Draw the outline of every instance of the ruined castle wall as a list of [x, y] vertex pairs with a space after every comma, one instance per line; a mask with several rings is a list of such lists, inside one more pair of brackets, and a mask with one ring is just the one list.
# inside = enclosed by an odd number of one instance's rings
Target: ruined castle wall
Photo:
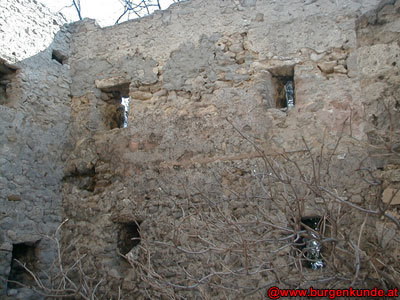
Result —
[[[356, 28], [357, 18], [377, 6], [379, 1], [294, 1], [286, 6], [279, 2], [265, 1], [189, 1], [148, 17], [101, 29], [92, 20], [76, 24], [73, 36], [72, 89], [72, 104], [73, 134], [77, 144], [66, 165], [64, 187], [64, 210], [71, 222], [66, 226], [65, 235], [68, 244], [74, 244], [80, 253], [87, 253], [98, 269], [88, 268], [105, 280], [100, 289], [121, 290], [139, 299], [144, 298], [144, 288], [149, 288], [138, 277], [138, 273], [119, 256], [122, 229], [125, 224], [140, 223], [141, 234], [155, 240], [163, 240], [174, 228], [170, 225], [184, 220], [181, 209], [187, 201], [197, 202], [200, 195], [225, 202], [240, 221], [260, 213], [260, 207], [271, 209], [277, 222], [288, 222], [281, 213], [261, 199], [245, 204], [235, 200], [235, 191], [259, 196], [263, 191], [246, 187], [241, 184], [260, 168], [259, 155], [252, 142], [268, 153], [291, 153], [302, 167], [310, 164], [303, 137], [316, 156], [322, 144], [330, 151], [335, 150], [334, 160], [337, 174], [330, 184], [348, 196], [349, 201], [360, 204], [373, 200], [362, 192], [369, 186], [359, 178], [348, 179], [357, 167], [363, 153], [357, 153], [355, 140], [365, 142], [364, 101], [360, 83]], [[110, 129], [107, 112], [116, 90], [131, 97], [128, 129]], [[289, 112], [280, 108], [276, 101], [277, 83], [282, 77], [294, 79], [296, 104]], [[155, 266], [173, 274], [178, 255], [167, 249], [157, 251]], [[321, 214], [324, 206], [313, 200], [305, 204], [304, 214]], [[263, 287], [272, 278], [257, 278], [253, 286]], [[335, 143], [344, 131], [348, 136], [336, 150]], [[194, 269], [201, 269], [204, 262], [196, 261]]]
[[[255, 220], [289, 228], [294, 221], [293, 208], [300, 216], [321, 215], [334, 209], [347, 237], [358, 239], [363, 218], [332, 200], [329, 204], [316, 193], [306, 193], [297, 185], [303, 207], [297, 208], [285, 187], [273, 186], [288, 202], [274, 198], [263, 184], [270, 175], [262, 157], [266, 153], [275, 165], [292, 175], [298, 171], [279, 160], [279, 153], [291, 160], [311, 178], [314, 166], [326, 167], [320, 157], [329, 157], [330, 173], [320, 181], [352, 204], [374, 207], [380, 196], [356, 171], [366, 156], [365, 144], [373, 142], [377, 130], [390, 131], [390, 123], [381, 100], [389, 98], [398, 109], [398, 19], [399, 1], [295, 0], [286, 5], [278, 1], [246, 0], [192, 0], [175, 5], [166, 11], [111, 27], [101, 28], [91, 19], [61, 27], [62, 21], [34, 1], [16, 0], [9, 4], [0, 3], [0, 40], [5, 42], [0, 48], [0, 186], [0, 269], [2, 296], [7, 293], [11, 299], [29, 299], [32, 293], [25, 289], [5, 288], [4, 279], [9, 278], [13, 253], [21, 244], [34, 250], [29, 265], [35, 271], [45, 270], [54, 258], [54, 246], [42, 236], [52, 233], [64, 218], [70, 219], [62, 228], [63, 246], [68, 248], [63, 257], [64, 266], [73, 266], [81, 256], [84, 275], [102, 297], [136, 299], [164, 299], [169, 291], [165, 285], [159, 291], [149, 284], [149, 275], [159, 274], [161, 279], [180, 285], [189, 274], [201, 277], [207, 273], [244, 268], [241, 246], [228, 253], [218, 250], [210, 256], [184, 255], [174, 245], [195, 251], [209, 245], [237, 244], [238, 233], [230, 227], [216, 236], [207, 228], [213, 207], [222, 207], [216, 221], [219, 227], [224, 215], [242, 224], [249, 224]], [[187, 298], [226, 299], [218, 287], [224, 283], [230, 297], [257, 299], [265, 296], [265, 287], [276, 280], [276, 274], [294, 285], [300, 277], [314, 278], [316, 273], [300, 273], [288, 263], [289, 255], [285, 251], [273, 256], [267, 255], [271, 249], [260, 243], [253, 261], [261, 260], [261, 272], [226, 283], [223, 277], [212, 278], [204, 289], [189, 289], [182, 294]], [[292, 79], [295, 87], [295, 107], [289, 110], [281, 106], [282, 85]], [[386, 167], [398, 161], [374, 161], [381, 170], [383, 188], [395, 188], [398, 183], [384, 179], [397, 174], [396, 168]], [[128, 128], [121, 128], [120, 98], [130, 96]], [[370, 243], [375, 242], [375, 229], [386, 224], [367, 223], [365, 231], [373, 234]], [[206, 237], [199, 242], [185, 231], [189, 222], [196, 235]], [[259, 236], [268, 241], [270, 226], [257, 227], [255, 231], [268, 231]], [[132, 241], [140, 232], [143, 239], [142, 245]], [[386, 243], [395, 255], [394, 244]], [[275, 264], [276, 273], [268, 269]], [[133, 263], [127, 263], [126, 253]]]
[[[400, 32], [400, 1], [387, 1], [359, 19], [356, 26], [358, 46], [356, 54], [360, 73], [363, 102], [365, 109], [365, 117], [368, 122], [365, 131], [372, 146], [370, 151], [377, 157], [373, 162], [379, 170], [376, 175], [381, 184], [382, 192], [380, 200], [387, 204], [391, 199], [393, 205], [389, 210], [390, 213], [399, 218], [398, 206], [400, 195], [392, 197], [392, 193], [400, 187], [400, 154], [400, 145], [399, 141], [400, 133], [400, 85], [400, 46], [399, 42]], [[385, 227], [383, 221], [379, 220], [374, 224], [373, 229], [378, 238], [384, 229], [387, 234], [380, 241], [380, 245], [393, 255], [394, 260], [400, 260], [400, 254], [395, 239], [398, 233], [392, 223]], [[384, 155], [380, 156], [383, 151]]]
[[[69, 137], [68, 125], [70, 116], [69, 112], [70, 76], [68, 61], [70, 35], [67, 28], [61, 26], [65, 21], [61, 16], [51, 14], [49, 10], [35, 1], [0, 1], [0, 72], [1, 80], [0, 125], [0, 288], [0, 298], [4, 298], [6, 293], [13, 299], [27, 299], [32, 292], [22, 289], [6, 288], [6, 281], [24, 273], [19, 269], [19, 275], [9, 275], [15, 271], [15, 262], [11, 268], [13, 255], [25, 262], [34, 270], [48, 270], [54, 256], [54, 245], [42, 236], [53, 233], [61, 221], [61, 203], [60, 184], [63, 174], [62, 170]], [[29, 277], [23, 275], [17, 278], [25, 284], [30, 284]], [[63, 56], [63, 64], [53, 59], [55, 50], [59, 58]], [[18, 248], [29, 257], [18, 257]]]
[[[370, 125], [366, 130], [372, 140], [376, 143], [381, 143], [373, 133], [375, 127], [384, 132], [388, 131], [390, 127], [398, 129], [400, 120], [394, 117], [390, 120], [386, 106], [390, 107], [398, 101], [399, 91], [398, 83], [399, 79], [399, 63], [400, 58], [399, 49], [399, 45], [397, 41], [400, 31], [400, 21], [398, 17], [400, 13], [398, 1], [388, 1], [387, 5], [381, 5], [381, 7], [362, 17], [357, 24], [357, 36], [358, 44], [357, 55], [361, 80], [366, 115]], [[396, 115], [396, 110], [389, 112]]]

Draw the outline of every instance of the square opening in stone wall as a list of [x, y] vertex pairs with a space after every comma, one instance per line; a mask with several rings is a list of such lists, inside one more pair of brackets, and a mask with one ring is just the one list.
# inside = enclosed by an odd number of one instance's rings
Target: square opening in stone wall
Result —
[[24, 268], [21, 263], [28, 269], [33, 272], [36, 272], [36, 264], [37, 260], [36, 251], [38, 242], [34, 243], [27, 243], [13, 244], [11, 268], [8, 278], [8, 289], [19, 288], [22, 286], [14, 282], [18, 282], [28, 286], [35, 284], [34, 280]]
[[52, 59], [63, 65], [67, 60], [67, 56], [65, 55], [61, 52], [57, 50], [53, 50], [52, 53]]
[[12, 84], [14, 80], [16, 73], [17, 69], [9, 66], [5, 62], [0, 60], [0, 105], [4, 105], [8, 103], [10, 98], [10, 93], [12, 89]]
[[140, 226], [141, 222], [138, 222], [134, 221], [136, 222], [123, 223], [119, 223], [118, 238], [118, 244], [117, 244], [119, 252], [124, 255], [125, 255], [135, 247], [140, 244], [141, 239], [140, 234]]
[[129, 97], [129, 84], [125, 84], [123, 85], [117, 86], [110, 88], [102, 89], [102, 94], [101, 98], [103, 101], [100, 108], [102, 112], [103, 118], [107, 128], [111, 130], [115, 128], [126, 128], [128, 125], [128, 118], [130, 98]]

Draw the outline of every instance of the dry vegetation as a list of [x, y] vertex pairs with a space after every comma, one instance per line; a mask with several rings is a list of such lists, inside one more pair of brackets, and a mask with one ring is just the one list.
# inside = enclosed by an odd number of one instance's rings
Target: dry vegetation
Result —
[[[233, 170], [227, 170], [232, 177], [238, 177], [239, 187], [221, 186], [221, 190], [229, 190], [229, 201], [202, 192], [177, 206], [183, 216], [173, 224], [158, 224], [167, 228], [165, 237], [159, 240], [142, 235], [140, 249], [126, 256], [132, 266], [140, 271], [142, 281], [147, 283], [148, 295], [154, 294], [154, 289], [160, 292], [153, 298], [172, 299], [237, 299], [251, 296], [257, 299], [264, 296], [267, 288], [274, 285], [289, 288], [326, 287], [339, 288], [347, 287], [360, 288], [399, 288], [400, 276], [398, 233], [400, 229], [399, 214], [390, 204], [400, 189], [396, 189], [388, 203], [382, 203], [381, 199], [383, 183], [374, 165], [376, 158], [389, 160], [400, 155], [393, 147], [399, 137], [390, 129], [390, 137], [383, 137], [381, 146], [366, 145], [355, 140], [343, 130], [330, 150], [322, 143], [320, 149], [311, 149], [304, 139], [304, 153], [267, 155], [257, 145], [252, 143], [260, 155], [257, 166], [247, 176]], [[327, 267], [317, 270], [306, 267], [313, 263], [312, 249], [307, 249], [307, 240], [315, 240], [323, 249], [321, 256]], [[310, 217], [319, 217], [318, 228], [311, 228], [305, 224]], [[162, 256], [174, 252], [176, 259], [172, 262], [164, 262]], [[348, 143], [352, 143], [353, 153], [342, 154]], [[238, 132], [251, 143], [250, 139]]]
[[[393, 127], [393, 110], [389, 108], [392, 103], [387, 103], [388, 125], [385, 131], [375, 131], [375, 142], [368, 145], [351, 137], [351, 119], [347, 120], [334, 143], [323, 139], [318, 148], [313, 148], [303, 138], [303, 152], [267, 154], [231, 123], [236, 132], [253, 145], [259, 155], [259, 159], [253, 160], [253, 169], [245, 171], [227, 167], [216, 178], [218, 193], [209, 193], [197, 187], [197, 194], [188, 193], [186, 199], [176, 200], [175, 210], [180, 217], [171, 217], [169, 223], [154, 221], [162, 235], [152, 234], [148, 228], [142, 236], [140, 244], [123, 256], [137, 272], [143, 297], [147, 299], [237, 299], [241, 298], [262, 299], [268, 287], [275, 285], [289, 288], [322, 288], [333, 287], [374, 288], [400, 288], [399, 235], [400, 226], [398, 208], [389, 204], [400, 190], [397, 185], [388, 204], [381, 201], [383, 189], [388, 185], [383, 176], [385, 171], [376, 168], [376, 161], [383, 161], [385, 165], [398, 162], [400, 134]], [[58, 232], [52, 238], [58, 250], [58, 256], [51, 274], [45, 281], [26, 268], [36, 283], [35, 289], [38, 293], [56, 298], [72, 297], [76, 299], [102, 299], [102, 294], [97, 290], [102, 281], [85, 274], [82, 264], [86, 258], [77, 252], [75, 263], [69, 267], [63, 264]], [[311, 239], [322, 247], [321, 258], [312, 256], [306, 246]], [[316, 270], [308, 267], [314, 259], [323, 261], [326, 267]], [[319, 217], [318, 227], [310, 228], [305, 220], [311, 217]], [[234, 184], [226, 183], [221, 179], [221, 174], [231, 179]], [[167, 262], [164, 257], [172, 255], [175, 260]], [[194, 187], [175, 187], [186, 190]], [[123, 298], [119, 289], [118, 300]], [[352, 149], [351, 154], [345, 149]]]

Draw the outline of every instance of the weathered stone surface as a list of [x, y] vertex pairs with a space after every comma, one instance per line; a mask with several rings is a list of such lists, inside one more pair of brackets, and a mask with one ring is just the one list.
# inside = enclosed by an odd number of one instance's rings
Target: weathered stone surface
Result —
[[390, 202], [390, 205], [400, 205], [400, 192], [398, 189], [390, 188], [386, 188], [383, 193], [382, 197], [382, 201], [387, 204]]
[[337, 62], [335, 61], [331, 61], [327, 62], [323, 62], [318, 64], [318, 66], [321, 70], [323, 72], [329, 74], [334, 72], [334, 67], [337, 66]]
[[[15, 74], [7, 84], [7, 102], [0, 107], [0, 242], [10, 246], [19, 243], [34, 243], [39, 240], [38, 233], [50, 235], [59, 226], [62, 213], [60, 189], [64, 164], [61, 160], [62, 153], [68, 151], [70, 108], [70, 70], [67, 60], [64, 66], [51, 58], [54, 49], [69, 58], [70, 54], [70, 33], [68, 26], [62, 27], [65, 21], [61, 15], [54, 15], [45, 7], [35, 1], [18, 0], [20, 1], [1, 1], [0, 6], [0, 81], [4, 80], [4, 65], [17, 68]], [[0, 250], [0, 298], [6, 297], [7, 292], [4, 285], [11, 268], [11, 253], [3, 259], [4, 251]], [[38, 256], [37, 262], [44, 270], [52, 264], [44, 257]], [[29, 299], [33, 293], [17, 289], [17, 299]], [[47, 251], [56, 251], [52, 245]]]
[[4, 243], [0, 245], [0, 251], [6, 251], [11, 252], [12, 250], [12, 244], [6, 243]]
[[108, 89], [117, 87], [125, 84], [129, 84], [131, 82], [124, 77], [120, 76], [119, 77], [115, 77], [104, 79], [99, 80], [95, 80], [95, 84], [98, 89], [108, 90], [106, 89]]
[[0, 3], [0, 22], [2, 29], [0, 33], [1, 49], [0, 57], [11, 63], [15, 63], [35, 55], [49, 47], [53, 41], [53, 38], [67, 20], [60, 14], [55, 15], [51, 13], [49, 9], [44, 6], [28, 0], [22, 0], [20, 1], [10, 1]]
[[[108, 298], [118, 297], [118, 286], [124, 298], [147, 299], [140, 274], [119, 257], [120, 232], [126, 224], [140, 222], [140, 234], [152, 241], [161, 241], [175, 230], [171, 224], [183, 224], [190, 216], [195, 224], [202, 221], [186, 212], [187, 207], [199, 205], [203, 196], [212, 201], [223, 201], [224, 213], [244, 222], [271, 216], [284, 229], [291, 218], [277, 209], [260, 185], [268, 174], [260, 166], [263, 162], [253, 144], [276, 159], [276, 153], [283, 153], [307, 171], [313, 163], [308, 158], [313, 155], [317, 166], [321, 155], [330, 155], [331, 168], [321, 183], [343, 195], [343, 200], [368, 208], [375, 203], [374, 190], [368, 182], [379, 178], [355, 175], [366, 152], [361, 146], [372, 142], [376, 148], [396, 150], [396, 144], [376, 145], [371, 138], [373, 130], [386, 133], [390, 126], [382, 100], [387, 99], [393, 102], [393, 128], [400, 128], [397, 114], [399, 50], [397, 9], [399, 1], [378, 5], [379, 0], [357, 1], [292, 1], [289, 6], [277, 1], [242, 1], [192, 0], [145, 18], [106, 28], [100, 28], [90, 19], [61, 28], [52, 45], [40, 53], [18, 53], [15, 61], [9, 58], [12, 50], [21, 51], [20, 42], [9, 35], [17, 29], [8, 26], [3, 40], [10, 41], [4, 49], [0, 48], [0, 57], [15, 63], [19, 69], [11, 85], [12, 100], [5, 106], [0, 105], [0, 214], [0, 241], [6, 250], [0, 249], [0, 277], [8, 278], [13, 243], [38, 243], [39, 263], [48, 267], [54, 258], [54, 247], [38, 237], [37, 232], [48, 234], [54, 231], [64, 217], [70, 218], [62, 234], [65, 246], [71, 243], [92, 262], [84, 266], [86, 271], [104, 279], [98, 290]], [[158, 245], [151, 254], [156, 270], [167, 271], [164, 275], [174, 281], [177, 268], [174, 263], [182, 253]], [[361, 216], [342, 205], [334, 211], [344, 212], [339, 221], [349, 230], [349, 236], [358, 238]], [[335, 205], [314, 192], [304, 196], [304, 213], [315, 214]], [[290, 111], [278, 105], [279, 84], [283, 84], [292, 79], [295, 87], [295, 105]], [[115, 118], [121, 96], [130, 95], [128, 128], [118, 128]], [[277, 278], [266, 271], [263, 278], [246, 278], [237, 284], [243, 286], [262, 287]], [[385, 167], [389, 162], [397, 167], [398, 161], [379, 161], [385, 184], [398, 184], [396, 169], [388, 171]], [[221, 266], [208, 264], [212, 259], [206, 262], [181, 260], [184, 267], [195, 267], [191, 272], [204, 272]], [[35, 41], [41, 48], [59, 26], [51, 23]], [[128, 252], [131, 259], [146, 264], [143, 248], [137, 247]], [[67, 63], [63, 65], [51, 60], [53, 48], [66, 56]], [[11, 3], [25, 13], [23, 6], [35, 7], [34, 2], [18, 0]], [[30, 293], [18, 288], [16, 296], [28, 299]], [[224, 295], [218, 292], [206, 296], [213, 299], [223, 299]], [[266, 296], [262, 288], [255, 292], [254, 299]], [[232, 267], [236, 258], [226, 256], [225, 261]], [[382, 201], [387, 201], [391, 188], [386, 188]], [[161, 298], [154, 289], [147, 291], [156, 299]], [[191, 239], [182, 233], [181, 242], [186, 243]], [[65, 259], [72, 261], [76, 258], [68, 252]], [[266, 255], [262, 262], [277, 261]], [[374, 10], [370, 17], [358, 15]], [[203, 249], [204, 244], [197, 244], [192, 249]], [[185, 298], [198, 297], [194, 291]], [[391, 246], [386, 236], [382, 244]], [[244, 201], [236, 195], [250, 196]], [[285, 276], [296, 270], [287, 268]], [[8, 21], [0, 16], [0, 24]], [[0, 4], [0, 11], [9, 12]], [[282, 265], [288, 262], [284, 254]]]
[[9, 201], [19, 201], [21, 200], [21, 196], [20, 195], [12, 194], [14, 195], [10, 195], [7, 197]]
[[257, 13], [255, 19], [255, 21], [259, 22], [263, 22], [264, 20], [264, 14], [262, 13]]
[[152, 98], [153, 96], [153, 94], [148, 92], [136, 91], [132, 92], [130, 94], [131, 99], [143, 100], [147, 100]]
[[334, 72], [343, 74], [347, 74], [347, 69], [342, 65], [338, 65], [333, 68]]

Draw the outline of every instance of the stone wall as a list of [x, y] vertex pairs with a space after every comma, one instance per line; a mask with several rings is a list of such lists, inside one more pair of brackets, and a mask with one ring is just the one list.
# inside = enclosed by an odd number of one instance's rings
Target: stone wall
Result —
[[[399, 1], [292, 0], [288, 6], [278, 1], [244, 0], [190, 0], [143, 18], [102, 29], [91, 19], [58, 28], [59, 21], [45, 12], [48, 28], [38, 25], [35, 35], [20, 29], [21, 40], [2, 50], [3, 66], [0, 71], [8, 86], [0, 86], [1, 139], [0, 158], [1, 243], [0, 276], [9, 277], [11, 257], [18, 255], [21, 244], [29, 247], [39, 258], [34, 270], [43, 270], [54, 256], [54, 247], [39, 234], [52, 234], [63, 218], [62, 245], [68, 250], [62, 258], [66, 266], [74, 265], [81, 256], [83, 270], [102, 297], [109, 298], [159, 299], [179, 297], [198, 299], [227, 299], [218, 287], [223, 286], [231, 299], [264, 297], [266, 287], [273, 283], [285, 287], [314, 285], [324, 287], [329, 284], [311, 272], [299, 273], [286, 250], [272, 256], [266, 253], [272, 249], [263, 244], [251, 250], [262, 263], [255, 273], [230, 282], [223, 275], [205, 282], [204, 288], [179, 288], [180, 284], [197, 282], [188, 278], [245, 266], [240, 249], [217, 251], [210, 256], [195, 256], [178, 250], [177, 245], [195, 252], [208, 245], [236, 244], [238, 231], [230, 229], [216, 236], [206, 230], [214, 207], [222, 207], [218, 220], [226, 216], [242, 225], [260, 221], [264, 228], [238, 230], [246, 236], [258, 232], [263, 239], [282, 238], [282, 232], [275, 232], [273, 225], [289, 231], [304, 216], [325, 216], [340, 223], [347, 239], [359, 239], [359, 227], [365, 228], [365, 244], [391, 249], [394, 258], [399, 258], [395, 243], [388, 243], [383, 228], [391, 235], [397, 229], [375, 219], [367, 221], [359, 211], [352, 211], [351, 204], [370, 209], [381, 203], [382, 189], [395, 189], [399, 162], [392, 158], [397, 146], [393, 144], [384, 159], [365, 160], [371, 152], [366, 145], [377, 145], [376, 137], [381, 137], [397, 127], [396, 109], [390, 124], [382, 99], [389, 99], [394, 108], [398, 109], [398, 21]], [[322, 167], [326, 177], [318, 179], [348, 204], [343, 206], [299, 185], [290, 193], [279, 180], [268, 186], [264, 180], [272, 174], [264, 156], [279, 169], [296, 175], [301, 168], [307, 178], [315, 178], [315, 168]], [[283, 107], [281, 96], [283, 85], [292, 79], [295, 87], [295, 107], [289, 110]], [[329, 279], [330, 287], [344, 287], [344, 275], [330, 269], [317, 274]], [[120, 99], [130, 96], [128, 128], [121, 128]], [[37, 50], [12, 54], [20, 41], [37, 38]], [[360, 287], [368, 287], [375, 282], [375, 275], [362, 270], [365, 281], [353, 281]], [[30, 298], [26, 289], [8, 288], [9, 297]], [[375, 179], [382, 180], [374, 185], [360, 166], [365, 161], [369, 163]], [[23, 12], [26, 7], [37, 7], [33, 1], [15, 1], [12, 6]], [[206, 238], [196, 242], [185, 230], [187, 225]], [[349, 259], [344, 252], [341, 262], [346, 270]], [[280, 195], [276, 200], [266, 188], [271, 187]], [[5, 41], [14, 30], [7, 25]], [[299, 197], [303, 207], [294, 207]], [[18, 23], [22, 15], [12, 14]], [[158, 279], [163, 289], [153, 285]], [[306, 283], [296, 281], [305, 275]], [[30, 14], [32, 22], [40, 17]]]
[[54, 37], [66, 20], [61, 14], [57, 15], [52, 14], [49, 9], [36, 1], [19, 0], [17, 1], [2, 1], [0, 4], [0, 29], [1, 50], [0, 57], [10, 63], [14, 63], [31, 57], [48, 48], [53, 42]]
[[[66, 243], [75, 245], [79, 252], [88, 253], [97, 269], [89, 268], [99, 278], [104, 278], [110, 291], [120, 290], [138, 299], [146, 299], [146, 291], [156, 297], [163, 297], [140, 279], [137, 265], [131, 266], [118, 254], [127, 250], [120, 247], [122, 234], [127, 227], [140, 224], [140, 234], [153, 242], [167, 241], [176, 223], [185, 222], [184, 209], [199, 200], [201, 194], [208, 199], [225, 201], [230, 212], [243, 222], [258, 214], [265, 201], [256, 199], [264, 191], [254, 187], [249, 191], [252, 202], [245, 205], [235, 197], [250, 188], [243, 184], [260, 165], [260, 154], [252, 143], [269, 153], [284, 153], [292, 155], [303, 168], [311, 168], [303, 138], [317, 157], [322, 144], [328, 153], [335, 149], [333, 173], [342, 175], [331, 178], [330, 186], [339, 190], [353, 203], [365, 205], [375, 200], [365, 191], [370, 186], [354, 175], [365, 152], [359, 151], [360, 143], [367, 143], [364, 118], [364, 92], [360, 84], [358, 39], [356, 29], [360, 16], [377, 7], [379, 1], [293, 1], [287, 7], [278, 2], [256, 1], [189, 1], [148, 17], [101, 29], [91, 20], [76, 25], [72, 45], [74, 56], [72, 67], [73, 116], [76, 147], [67, 163], [64, 187], [64, 211], [70, 221], [65, 230]], [[131, 97], [128, 129], [109, 129], [106, 111], [115, 91]], [[180, 253], [161, 246], [154, 253], [154, 267], [165, 277], [178, 274]], [[276, 100], [277, 86], [281, 77], [294, 79], [296, 106], [289, 111], [280, 108]], [[313, 199], [305, 203], [304, 215], [324, 214], [324, 204]], [[274, 279], [271, 274], [251, 281], [256, 290]], [[146, 254], [137, 248], [132, 253], [137, 263], [146, 263]], [[291, 222], [269, 205], [270, 210], [276, 212], [275, 221], [286, 225]], [[200, 271], [205, 262], [193, 260], [193, 272]], [[362, 219], [354, 214], [353, 225], [361, 225]], [[335, 148], [337, 140], [342, 138], [344, 131], [347, 138], [343, 138], [339, 148]], [[209, 292], [212, 297], [223, 297], [211, 288]], [[351, 218], [343, 223], [352, 224]], [[261, 291], [255, 297], [262, 297]]]
[[69, 47], [70, 35], [67, 27], [61, 27], [65, 21], [61, 16], [52, 15], [49, 10], [36, 2], [36, 1], [0, 1], [0, 80], [2, 84], [3, 97], [0, 103], [0, 257], [0, 298], [4, 298], [7, 291], [11, 299], [30, 299], [31, 291], [15, 286], [7, 288], [6, 279], [17, 279], [26, 284], [31, 283], [31, 279], [12, 262], [12, 258], [18, 258], [36, 271], [40, 270], [47, 271], [54, 257], [54, 245], [42, 236], [52, 234], [59, 225], [62, 217], [60, 184], [63, 174], [63, 162], [66, 158], [69, 136], [68, 126], [70, 117], [70, 68], [66, 59], [63, 65], [51, 58], [54, 50], [69, 56]]

